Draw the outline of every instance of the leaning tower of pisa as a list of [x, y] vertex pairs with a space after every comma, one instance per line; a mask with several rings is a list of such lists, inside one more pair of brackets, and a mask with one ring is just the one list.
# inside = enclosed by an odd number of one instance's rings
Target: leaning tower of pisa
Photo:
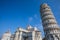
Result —
[[59, 27], [53, 14], [50, 7], [45, 3], [40, 6], [40, 11], [42, 22], [43, 27], [46, 39], [47, 40], [60, 40], [60, 28]]

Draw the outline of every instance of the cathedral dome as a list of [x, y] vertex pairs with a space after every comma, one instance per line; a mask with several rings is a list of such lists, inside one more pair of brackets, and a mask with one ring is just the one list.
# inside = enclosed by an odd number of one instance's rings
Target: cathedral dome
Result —
[[27, 29], [32, 29], [33, 28], [30, 24], [29, 26], [28, 24]]

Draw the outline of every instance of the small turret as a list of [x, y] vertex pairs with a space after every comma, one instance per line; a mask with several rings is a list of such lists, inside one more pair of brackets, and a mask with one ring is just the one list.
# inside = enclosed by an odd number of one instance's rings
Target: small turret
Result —
[[34, 31], [39, 31], [37, 27], [34, 27]]
[[4, 33], [1, 40], [10, 40], [11, 34], [9, 29], [8, 31]]

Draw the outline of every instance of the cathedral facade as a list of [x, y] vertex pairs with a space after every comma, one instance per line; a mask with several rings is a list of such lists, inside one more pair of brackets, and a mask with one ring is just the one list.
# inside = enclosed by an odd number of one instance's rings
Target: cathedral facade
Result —
[[33, 27], [29, 25], [26, 30], [21, 28], [17, 28], [16, 32], [13, 34], [12, 35], [9, 31], [4, 34], [1, 40], [42, 40], [41, 32], [35, 27], [33, 29]]
[[1, 39], [2, 40], [60, 40], [60, 28], [57, 23], [52, 11], [51, 10], [50, 6], [49, 6], [45, 3], [40, 6], [40, 11], [42, 22], [44, 32], [45, 36], [45, 38], [43, 39], [40, 31], [35, 27], [33, 29], [33, 27], [29, 25], [26, 30], [21, 28], [19, 28], [14, 32], [16, 33], [12, 34], [8, 31], [9, 32], [4, 33]]

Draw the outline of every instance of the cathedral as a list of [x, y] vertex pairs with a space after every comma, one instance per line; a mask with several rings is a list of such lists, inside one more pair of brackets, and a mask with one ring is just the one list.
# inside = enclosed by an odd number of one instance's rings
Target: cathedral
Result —
[[58, 24], [57, 23], [52, 11], [51, 10], [50, 6], [48, 4], [44, 3], [45, 4], [41, 4], [40, 8], [40, 12], [41, 16], [40, 14], [41, 17], [43, 28], [45, 36], [46, 37], [42, 38], [42, 34], [40, 30], [39, 30], [35, 27], [30, 26], [32, 25], [28, 25], [26, 29], [21, 28], [17, 28], [14, 34], [11, 34], [10, 31], [5, 32], [2, 37], [1, 40], [60, 40], [60, 28]]
[[10, 31], [8, 31], [3, 35], [2, 40], [42, 40], [41, 33], [35, 26], [34, 28], [30, 25], [28, 25], [26, 29], [26, 30], [21, 28], [17, 28], [16, 32], [15, 33], [11, 35]]

